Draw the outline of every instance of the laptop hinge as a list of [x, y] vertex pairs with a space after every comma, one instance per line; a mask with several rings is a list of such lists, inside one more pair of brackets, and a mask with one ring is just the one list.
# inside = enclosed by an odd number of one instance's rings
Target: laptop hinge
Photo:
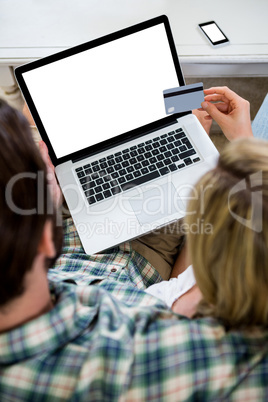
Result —
[[[120, 141], [105, 145], [106, 144], [100, 144], [102, 145], [98, 148], [93, 150], [85, 150], [85, 152], [74, 158], [72, 160], [73, 163], [79, 162], [87, 157], [92, 156], [99, 153], [104, 150], [111, 149], [115, 147], [128, 142], [133, 139], [133, 135], [127, 135], [123, 140], [121, 137]], [[178, 118], [186, 115], [191, 113], [191, 111], [188, 112], [174, 115], [174, 119], [171, 120], [167, 123], [165, 123], [151, 129], [141, 132], [134, 137], [134, 138], [138, 138], [156, 131], [170, 126], [175, 124], [176, 123]]]

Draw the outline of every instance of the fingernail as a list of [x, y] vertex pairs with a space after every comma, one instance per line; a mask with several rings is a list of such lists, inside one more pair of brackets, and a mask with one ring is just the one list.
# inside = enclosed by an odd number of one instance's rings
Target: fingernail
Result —
[[205, 109], [208, 107], [208, 103], [204, 101], [204, 102], [201, 103], [202, 108]]

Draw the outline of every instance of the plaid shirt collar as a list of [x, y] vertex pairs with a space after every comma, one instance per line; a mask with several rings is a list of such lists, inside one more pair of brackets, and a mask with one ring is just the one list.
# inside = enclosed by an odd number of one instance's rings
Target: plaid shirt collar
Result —
[[[33, 358], [38, 355], [49, 354], [64, 346], [82, 334], [84, 330], [88, 329], [98, 314], [100, 304], [106, 301], [107, 306], [111, 305], [113, 296], [105, 290], [106, 285], [104, 280], [103, 286], [77, 286], [56, 282], [49, 282], [51, 293], [56, 298], [56, 303], [53, 309], [47, 313], [35, 319], [30, 321], [19, 327], [0, 335], [0, 365], [6, 365], [15, 364], [23, 360]], [[138, 304], [166, 309], [165, 303], [142, 291], [123, 284], [117, 285], [113, 284], [120, 287], [120, 291], [125, 295], [125, 302], [131, 304], [135, 298]], [[113, 291], [117, 292], [116, 287]]]

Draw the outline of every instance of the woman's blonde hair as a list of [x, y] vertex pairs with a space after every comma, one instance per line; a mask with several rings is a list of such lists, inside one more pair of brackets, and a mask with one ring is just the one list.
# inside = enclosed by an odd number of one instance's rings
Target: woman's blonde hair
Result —
[[189, 250], [193, 265], [197, 283], [203, 295], [203, 299], [198, 307], [198, 315], [213, 316], [221, 320], [228, 328], [256, 326], [268, 326], [268, 143], [254, 138], [239, 140], [229, 144], [221, 155], [216, 168], [206, 174], [197, 184], [195, 188], [195, 195], [189, 203], [186, 221], [190, 229], [193, 224], [199, 224], [200, 229], [210, 225], [211, 230], [207, 231], [201, 230], [197, 233], [190, 230], [188, 236]]

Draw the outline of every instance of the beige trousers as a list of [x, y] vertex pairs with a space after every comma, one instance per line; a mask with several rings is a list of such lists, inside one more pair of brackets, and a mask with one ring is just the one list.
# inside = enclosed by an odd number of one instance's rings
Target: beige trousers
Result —
[[179, 220], [173, 223], [141, 237], [131, 241], [132, 248], [148, 260], [159, 273], [164, 280], [168, 280], [177, 257], [184, 244], [184, 237], [180, 228], [183, 220]]

